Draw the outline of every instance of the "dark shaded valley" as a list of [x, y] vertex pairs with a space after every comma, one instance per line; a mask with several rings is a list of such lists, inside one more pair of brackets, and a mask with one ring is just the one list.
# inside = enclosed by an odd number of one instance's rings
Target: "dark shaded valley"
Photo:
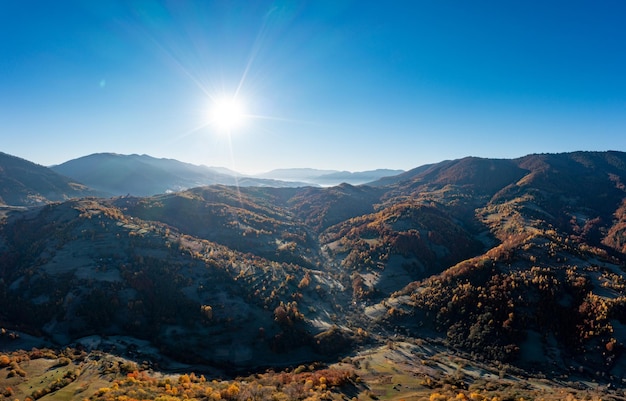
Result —
[[[514, 399], [541, 396], [545, 399], [594, 399], [624, 399], [626, 369], [626, 152], [576, 152], [531, 155], [511, 160], [467, 158], [433, 164], [358, 186], [343, 184], [332, 187], [244, 187], [213, 185], [146, 197], [124, 196], [106, 198], [71, 180], [23, 161], [11, 159], [13, 170], [0, 166], [2, 209], [0, 237], [0, 382], [21, 390], [8, 395], [51, 397], [71, 383], [110, 384], [152, 383], [155, 390], [144, 398], [182, 397], [182, 393], [158, 393], [168, 387], [152, 374], [195, 371], [199, 376], [177, 376], [174, 382], [191, 391], [188, 398], [211, 399], [199, 375], [231, 379], [238, 375], [257, 375], [242, 382], [213, 383], [212, 391], [227, 399], [350, 399]], [[63, 387], [33, 396], [22, 383], [46, 370], [7, 376], [27, 359], [35, 366], [64, 358], [82, 370]], [[124, 399], [114, 390], [100, 392], [94, 384], [84, 384], [83, 392], [67, 393], [64, 399]], [[33, 346], [50, 354], [33, 354]]]

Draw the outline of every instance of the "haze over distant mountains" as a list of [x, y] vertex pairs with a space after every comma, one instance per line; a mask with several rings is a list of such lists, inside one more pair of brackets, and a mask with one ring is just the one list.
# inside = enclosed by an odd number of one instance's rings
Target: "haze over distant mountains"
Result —
[[329, 170], [322, 170], [306, 168], [295, 168], [291, 169], [278, 169], [268, 172], [256, 175], [254, 177], [266, 178], [289, 181], [298, 181], [307, 183], [311, 185], [330, 186], [338, 185], [342, 183], [347, 183], [353, 185], [359, 185], [369, 183], [380, 179], [384, 177], [394, 176], [403, 173], [403, 170], [381, 169], [360, 172], [356, 172]]
[[39, 205], [52, 201], [57, 201], [86, 196], [114, 196], [125, 195], [146, 196], [179, 191], [195, 187], [210, 185], [230, 185], [244, 187], [250, 186], [279, 188], [285, 187], [328, 186], [344, 182], [355, 185], [403, 172], [401, 170], [378, 170], [354, 173], [331, 170], [301, 169], [279, 169], [255, 176], [245, 176], [226, 168], [199, 166], [170, 159], [160, 159], [145, 155], [122, 155], [111, 153], [92, 154], [57, 165], [48, 168], [20, 158], [0, 152], [0, 204], [19, 206]]
[[100, 191], [114, 195], [128, 194], [142, 196], [178, 191], [199, 186], [221, 184], [226, 185], [276, 187], [328, 186], [346, 182], [354, 185], [376, 180], [382, 177], [401, 173], [401, 170], [379, 170], [354, 173], [329, 170], [301, 169], [288, 169], [276, 170], [255, 176], [246, 176], [225, 168], [200, 166], [169, 159], [156, 158], [146, 155], [122, 155], [110, 153], [101, 153], [85, 156], [50, 168], [56, 172]]

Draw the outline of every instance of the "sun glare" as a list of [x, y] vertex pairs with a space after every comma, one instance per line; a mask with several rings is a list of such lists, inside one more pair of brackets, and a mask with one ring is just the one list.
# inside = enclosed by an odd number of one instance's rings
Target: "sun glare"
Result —
[[220, 130], [225, 131], [230, 131], [243, 125], [245, 119], [244, 108], [241, 102], [234, 98], [221, 98], [214, 101], [210, 114], [210, 123]]

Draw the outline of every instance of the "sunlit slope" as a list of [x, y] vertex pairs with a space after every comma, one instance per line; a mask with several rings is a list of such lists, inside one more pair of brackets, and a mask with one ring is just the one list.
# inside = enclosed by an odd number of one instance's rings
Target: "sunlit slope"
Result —
[[439, 274], [414, 282], [385, 301], [394, 310], [388, 314], [370, 313], [374, 318], [395, 324], [415, 335], [430, 329], [440, 333], [450, 346], [471, 351], [475, 357], [511, 361], [533, 367], [558, 366], [561, 370], [574, 366], [582, 369], [605, 371], [617, 376], [624, 375], [626, 364], [620, 352], [626, 340], [626, 301], [623, 214], [625, 194], [623, 182], [626, 177], [626, 159], [622, 153], [582, 153], [530, 156], [517, 160], [518, 165], [528, 170], [526, 175], [494, 194], [484, 206], [475, 209], [475, 216], [498, 241], [482, 254], [459, 263]]
[[624, 255], [626, 154], [618, 152], [581, 152], [555, 155], [534, 155], [512, 160], [470, 158], [440, 163], [406, 173], [401, 180], [374, 187], [343, 185], [327, 188], [277, 188], [212, 186], [144, 198], [82, 199], [14, 213], [2, 224], [0, 296], [2, 321], [13, 328], [48, 337], [62, 345], [93, 334], [121, 335], [149, 340], [161, 353], [178, 360], [211, 364], [228, 363], [234, 368], [311, 361], [352, 352], [358, 344], [364, 346], [396, 336], [442, 338], [448, 346], [471, 353], [475, 358], [508, 362], [536, 368], [581, 366], [616, 376], [626, 365], [621, 350], [626, 342]]

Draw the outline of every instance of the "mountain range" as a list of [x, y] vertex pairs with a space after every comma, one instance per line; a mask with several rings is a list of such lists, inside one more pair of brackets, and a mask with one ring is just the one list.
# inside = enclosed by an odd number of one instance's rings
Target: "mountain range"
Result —
[[355, 185], [367, 184], [385, 177], [391, 177], [403, 173], [403, 170], [384, 169], [380, 169], [368, 171], [356, 172], [329, 170], [322, 170], [306, 168], [296, 168], [292, 169], [278, 169], [265, 173], [256, 175], [255, 177], [264, 178], [287, 181], [299, 181], [315, 186], [332, 186], [344, 183]]
[[387, 176], [401, 173], [401, 170], [378, 170], [354, 173], [329, 170], [301, 169], [288, 169], [276, 170], [255, 176], [247, 176], [225, 168], [200, 166], [169, 159], [156, 158], [146, 155], [122, 155], [110, 153], [100, 153], [86, 156], [51, 167], [53, 171], [111, 196], [128, 194], [138, 196], [145, 196], [178, 191], [195, 187], [219, 184], [237, 186], [293, 187], [312, 186], [325, 186], [343, 183], [360, 184]]
[[[332, 360], [387, 343], [431, 341], [444, 352], [488, 364], [548, 374], [553, 378], [584, 377], [619, 384], [626, 375], [626, 273], [626, 153], [612, 151], [530, 155], [515, 159], [466, 158], [435, 163], [361, 185], [287, 187], [210, 185], [147, 196], [71, 196], [70, 183], [45, 197], [51, 202], [7, 211], [0, 227], [0, 326], [31, 336], [29, 345], [103, 347], [117, 338], [117, 352], [143, 340], [147, 345], [140, 358], [150, 358], [169, 370], [181, 363], [238, 372]], [[24, 189], [3, 188], [3, 199], [25, 200]], [[35, 193], [45, 193], [48, 181], [32, 180]], [[9, 176], [4, 166], [5, 182], [22, 182]]]

